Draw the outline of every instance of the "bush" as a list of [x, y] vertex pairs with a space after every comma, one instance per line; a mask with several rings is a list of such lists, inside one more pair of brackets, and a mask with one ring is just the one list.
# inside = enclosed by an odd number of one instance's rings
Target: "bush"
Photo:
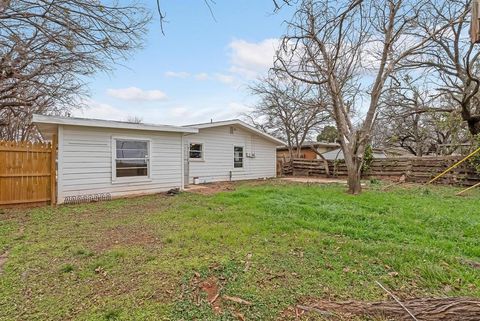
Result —
[[365, 149], [363, 160], [362, 168], [361, 169], [362, 173], [364, 173], [368, 171], [370, 169], [372, 161], [373, 161], [373, 149], [371, 145], [369, 144], [368, 144]]

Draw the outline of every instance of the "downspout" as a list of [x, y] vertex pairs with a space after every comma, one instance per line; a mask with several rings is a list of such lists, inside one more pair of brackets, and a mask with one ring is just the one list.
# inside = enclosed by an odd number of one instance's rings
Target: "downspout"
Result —
[[180, 188], [182, 192], [185, 188], [185, 179], [184, 175], [185, 167], [185, 152], [184, 139], [185, 133], [182, 133], [181, 138], [181, 163], [180, 161], [181, 167], [181, 184]]

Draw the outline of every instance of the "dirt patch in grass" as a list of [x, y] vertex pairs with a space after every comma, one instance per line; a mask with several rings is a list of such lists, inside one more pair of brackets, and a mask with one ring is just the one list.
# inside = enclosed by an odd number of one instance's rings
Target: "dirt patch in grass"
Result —
[[152, 233], [143, 227], [133, 227], [128, 225], [126, 226], [118, 226], [114, 228], [107, 230], [102, 233], [102, 237], [95, 241], [93, 250], [101, 252], [112, 248], [119, 245], [124, 246], [161, 246], [160, 238], [158, 238]]
[[190, 289], [183, 289], [194, 305], [198, 307], [207, 304], [215, 315], [220, 316], [229, 320], [229, 316], [242, 321], [246, 320], [244, 314], [240, 311], [242, 307], [248, 307], [254, 304], [253, 303], [236, 296], [230, 296], [223, 293], [226, 286], [227, 286], [228, 280], [224, 277], [211, 276], [205, 279], [201, 278], [200, 274], [196, 273], [190, 282]]
[[209, 302], [212, 307], [214, 313], [219, 314], [222, 312], [222, 307], [221, 309], [222, 304], [222, 300], [220, 296], [220, 290], [219, 286], [218, 281], [215, 277], [212, 277], [208, 279], [204, 281], [203, 281], [199, 284], [199, 288], [201, 291], [206, 293], [208, 302]]
[[256, 179], [252, 180], [248, 180], [229, 182], [217, 182], [204, 184], [194, 185], [189, 185], [186, 189], [187, 192], [203, 195], [211, 195], [216, 194], [220, 192], [234, 191], [240, 186], [250, 186], [248, 187], [257, 186], [271, 184], [279, 184], [281, 180], [267, 179]]
[[288, 182], [300, 183], [315, 184], [345, 184], [347, 183], [345, 179], [334, 178], [314, 177], [282, 177], [284, 178], [280, 178], [280, 180]]
[[204, 195], [211, 195], [216, 194], [220, 192], [230, 191], [234, 191], [235, 189], [235, 183], [233, 182], [218, 182], [216, 183], [212, 183], [197, 185], [191, 185], [185, 190], [188, 192]]

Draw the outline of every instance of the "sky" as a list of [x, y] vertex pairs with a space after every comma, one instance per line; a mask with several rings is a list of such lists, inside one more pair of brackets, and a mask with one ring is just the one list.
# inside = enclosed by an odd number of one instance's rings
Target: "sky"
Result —
[[170, 124], [181, 125], [237, 118], [255, 104], [256, 98], [249, 93], [248, 86], [272, 67], [274, 52], [286, 27], [284, 21], [290, 19], [293, 8], [284, 8], [278, 13], [274, 13], [273, 0], [244, 0], [238, 1], [216, 0], [212, 7], [215, 18], [214, 20], [203, 0], [162, 0], [162, 8], [166, 13], [168, 22], [165, 26], [165, 36], [161, 32], [154, 0], [143, 0], [148, 2], [154, 17], [149, 29], [144, 48], [137, 50], [129, 60], [118, 62], [123, 66], [117, 66], [113, 73], [100, 73], [89, 80], [90, 96], [87, 100], [87, 108], [74, 111], [72, 116], [116, 120], [126, 120], [130, 117], [139, 117], [146, 123]]

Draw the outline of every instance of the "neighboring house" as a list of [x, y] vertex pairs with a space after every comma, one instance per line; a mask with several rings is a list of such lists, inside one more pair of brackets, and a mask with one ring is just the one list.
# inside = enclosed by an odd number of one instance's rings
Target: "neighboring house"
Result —
[[[318, 153], [322, 154], [328, 151], [336, 149], [340, 146], [338, 143], [316, 142], [309, 141], [304, 143], [301, 148], [301, 153], [299, 158], [310, 159], [319, 159], [320, 157]], [[290, 159], [290, 154], [287, 146], [281, 146], [277, 148], [277, 159]], [[317, 152], [316, 154], [315, 149]], [[296, 147], [293, 148], [296, 149]]]
[[384, 152], [387, 156], [387, 158], [402, 157], [414, 157], [416, 156], [409, 151], [401, 147], [388, 147], [390, 148], [386, 148], [383, 150]]
[[57, 182], [57, 195], [58, 203], [63, 203], [67, 197], [107, 193], [114, 197], [162, 192], [174, 188], [183, 188], [194, 181], [206, 182], [274, 177], [276, 173], [276, 147], [283, 142], [239, 120], [234, 120], [187, 126], [154, 125], [102, 120], [34, 115], [32, 120], [46, 139], [51, 139], [55, 133], [58, 139]]
[[[322, 154], [322, 156], [327, 160], [333, 160], [331, 161], [338, 160], [344, 160], [344, 156], [343, 152], [340, 148], [333, 150]], [[373, 152], [373, 158], [376, 159], [382, 159], [386, 158], [386, 156], [384, 152], [380, 150], [374, 149]]]

